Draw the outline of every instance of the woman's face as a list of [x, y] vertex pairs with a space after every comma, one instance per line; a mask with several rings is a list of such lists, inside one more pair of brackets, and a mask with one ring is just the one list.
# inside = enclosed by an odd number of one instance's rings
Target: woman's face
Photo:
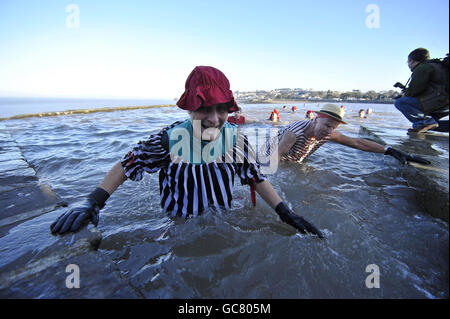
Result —
[[205, 106], [201, 107], [195, 111], [189, 113], [191, 121], [193, 126], [194, 132], [194, 136], [200, 139], [208, 141], [212, 141], [217, 138], [219, 134], [221, 129], [226, 121], [228, 117], [228, 107], [229, 107], [227, 103], [204, 107]]

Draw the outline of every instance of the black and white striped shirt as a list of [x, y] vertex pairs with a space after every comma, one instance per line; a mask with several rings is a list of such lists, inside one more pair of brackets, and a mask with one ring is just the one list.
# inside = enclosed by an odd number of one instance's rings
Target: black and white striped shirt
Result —
[[280, 159], [282, 160], [289, 161], [302, 162], [306, 158], [313, 153], [329, 139], [316, 140], [315, 138], [310, 138], [306, 137], [305, 132], [313, 123], [314, 119], [302, 121], [297, 121], [292, 123], [288, 125], [283, 129], [279, 131], [278, 136], [267, 142], [264, 147], [264, 152], [266, 156], [269, 156], [270, 147], [274, 148], [273, 144], [276, 142], [280, 142], [283, 137], [285, 133], [289, 131], [295, 134], [296, 138], [296, 141], [289, 151]]
[[[193, 163], [179, 158], [172, 160], [169, 148], [165, 142], [169, 131], [174, 128], [182, 127], [188, 122], [175, 122], [158, 133], [150, 136], [148, 140], [138, 143], [121, 161], [126, 176], [134, 181], [142, 180], [144, 172], [153, 173], [159, 170], [159, 180], [161, 207], [173, 216], [177, 215], [182, 217], [195, 216], [202, 213], [207, 207], [222, 207], [228, 210], [231, 206], [235, 173], [240, 177], [241, 184], [258, 183], [264, 181], [265, 177], [260, 172], [260, 167], [254, 160], [254, 153], [245, 135], [237, 132], [234, 141], [243, 141], [234, 143], [230, 151], [225, 153], [214, 161], [206, 163]], [[225, 138], [226, 130], [231, 128], [236, 132], [237, 126], [225, 122], [220, 138]]]

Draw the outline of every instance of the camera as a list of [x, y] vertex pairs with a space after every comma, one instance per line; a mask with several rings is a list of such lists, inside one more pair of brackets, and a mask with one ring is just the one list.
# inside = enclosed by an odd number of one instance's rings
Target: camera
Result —
[[396, 99], [401, 98], [405, 92], [406, 90], [406, 86], [399, 82], [396, 82], [393, 86], [396, 88], [400, 88], [403, 94], [400, 94], [392, 98]]
[[405, 85], [401, 84], [403, 83], [397, 82], [393, 85], [393, 86], [397, 88], [399, 88], [403, 90], [404, 90], [406, 89]]

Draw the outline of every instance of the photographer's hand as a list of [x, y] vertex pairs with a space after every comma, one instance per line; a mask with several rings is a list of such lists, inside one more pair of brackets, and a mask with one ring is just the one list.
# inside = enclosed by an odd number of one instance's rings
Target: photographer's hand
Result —
[[406, 88], [405, 85], [401, 84], [403, 83], [397, 82], [392, 86], [398, 88], [399, 88], [403, 90]]

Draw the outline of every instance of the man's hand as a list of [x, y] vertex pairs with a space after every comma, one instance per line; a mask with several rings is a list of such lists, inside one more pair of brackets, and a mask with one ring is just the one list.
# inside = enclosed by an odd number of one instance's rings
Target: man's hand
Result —
[[99, 211], [104, 205], [109, 196], [107, 192], [101, 188], [96, 188], [81, 205], [73, 209], [69, 210], [60, 216], [58, 218], [50, 227], [52, 234], [63, 234], [67, 232], [75, 232], [79, 230], [90, 221], [96, 226], [98, 225], [99, 217]]
[[401, 164], [406, 164], [409, 162], [414, 162], [427, 165], [431, 164], [431, 162], [427, 160], [417, 156], [408, 154], [390, 147], [389, 146], [384, 154], [389, 155], [395, 158], [400, 161]]
[[302, 233], [308, 232], [316, 235], [320, 238], [324, 237], [320, 231], [313, 225], [308, 222], [302, 217], [297, 215], [290, 210], [284, 202], [280, 202], [275, 209], [275, 210], [280, 217], [282, 221], [292, 226], [298, 230]]

